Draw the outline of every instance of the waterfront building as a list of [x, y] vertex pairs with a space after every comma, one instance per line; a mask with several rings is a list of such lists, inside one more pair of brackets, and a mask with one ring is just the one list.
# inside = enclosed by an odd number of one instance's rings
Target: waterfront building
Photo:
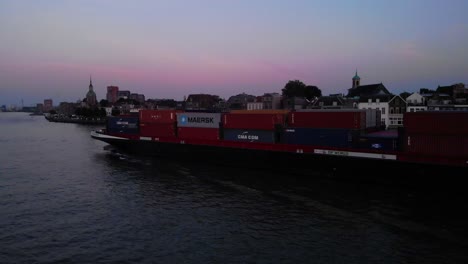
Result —
[[426, 101], [426, 97], [417, 92], [415, 92], [406, 98], [407, 106], [407, 112], [412, 112], [425, 111], [427, 110]]
[[263, 109], [281, 109], [281, 105], [282, 97], [279, 93], [265, 93], [262, 97], [261, 99], [263, 104]]
[[96, 95], [93, 89], [92, 80], [90, 76], [90, 80], [89, 89], [86, 95], [86, 103], [88, 107], [96, 107], [97, 103], [97, 100]]
[[106, 111], [106, 116], [111, 116], [112, 114], [112, 109], [114, 108], [110, 107], [106, 107], [102, 108]]
[[215, 95], [205, 94], [191, 94], [187, 97], [186, 104], [186, 109], [189, 110], [213, 110], [217, 108], [218, 108], [220, 99], [219, 96]]
[[141, 104], [143, 104], [145, 101], [145, 96], [142, 94], [135, 93], [131, 93], [129, 98], [133, 100], [137, 101]]
[[389, 102], [389, 112], [388, 121], [389, 119], [388, 127], [391, 128], [402, 127], [403, 125], [403, 121], [404, 113], [407, 112], [407, 103], [405, 99], [398, 95], [395, 95]]
[[460, 111], [467, 112], [468, 110], [468, 104], [462, 105], [464, 104], [447, 104], [443, 105], [428, 105], [427, 108], [428, 111]]
[[310, 101], [303, 97], [299, 97], [295, 96], [293, 97], [283, 97], [283, 104], [285, 109], [297, 110], [300, 109], [306, 109], [309, 105]]
[[145, 101], [145, 95], [143, 94], [137, 94], [137, 101], [138, 101], [143, 104]]
[[359, 98], [363, 96], [367, 97], [378, 96], [391, 95], [391, 94], [382, 83], [377, 84], [363, 85], [358, 86], [348, 89], [348, 93], [347, 97], [350, 98]]
[[43, 104], [42, 103], [38, 103], [37, 105], [36, 103], [36, 109], [38, 110], [35, 110], [39, 113], [44, 113], [43, 106]]
[[256, 101], [256, 96], [247, 94], [246, 93], [242, 93], [234, 96], [232, 96], [227, 100], [227, 104], [230, 110], [238, 110], [247, 109], [247, 103]]
[[61, 102], [58, 107], [57, 112], [65, 116], [70, 116], [74, 114], [77, 108], [77, 104], [75, 103], [65, 102]]
[[247, 105], [247, 110], [260, 110], [265, 109], [264, 107], [264, 103], [262, 102], [248, 102]]
[[51, 99], [45, 99], [44, 101], [43, 108], [43, 112], [46, 113], [53, 109], [53, 100]]
[[[356, 73], [352, 80], [353, 87], [348, 89], [347, 98], [352, 101], [354, 99], [358, 109], [375, 109], [381, 111], [381, 123], [388, 128], [391, 126], [399, 126], [403, 121], [403, 114], [402, 109], [406, 110], [406, 102], [400, 97], [397, 98], [387, 90], [387, 89], [382, 83], [365, 85], [361, 85], [361, 79], [358, 75], [356, 70]], [[405, 102], [403, 107], [401, 100]]]
[[352, 108], [352, 104], [351, 103], [351, 107], [347, 107], [347, 103], [346, 105], [347, 100], [340, 94], [332, 94], [328, 96], [322, 96], [313, 101], [312, 106], [312, 108], [325, 109], [335, 109], [348, 108]]
[[118, 100], [118, 96], [119, 88], [118, 86], [109, 86], [108, 85], [107, 90], [106, 98], [109, 103], [113, 104]]
[[137, 101], [138, 97], [138, 94], [136, 93], [131, 93], [129, 99]]
[[390, 122], [389, 115], [389, 104], [390, 100], [394, 97], [391, 95], [378, 95], [374, 96], [362, 96], [359, 98], [358, 105], [358, 109], [375, 109], [380, 111], [381, 113], [381, 124], [386, 126], [387, 127], [388, 127]]
[[356, 88], [356, 87], [360, 86], [360, 77], [358, 76], [357, 69], [356, 70], [355, 76], [352, 79], [352, 88]]
[[118, 91], [117, 96], [117, 100], [122, 99], [120, 98], [125, 99], [130, 99], [130, 96], [131, 92], [127, 90], [123, 91]]

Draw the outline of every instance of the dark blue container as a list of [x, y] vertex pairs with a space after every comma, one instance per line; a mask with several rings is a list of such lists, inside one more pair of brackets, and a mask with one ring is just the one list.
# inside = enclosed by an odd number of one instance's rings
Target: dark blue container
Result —
[[319, 146], [340, 147], [346, 148], [355, 146], [355, 142], [356, 142], [359, 134], [359, 130], [343, 129], [333, 129], [311, 128], [287, 128], [283, 129], [281, 137], [281, 142], [288, 144], [311, 145]]
[[275, 143], [275, 131], [267, 130], [251, 130], [231, 129], [224, 129], [224, 140], [236, 141], [245, 142], [256, 142], [271, 143]]
[[108, 119], [107, 126], [107, 130], [112, 133], [137, 134], [139, 133], [139, 126], [138, 117], [128, 116], [124, 117], [120, 117], [116, 116], [118, 117], [109, 117]]

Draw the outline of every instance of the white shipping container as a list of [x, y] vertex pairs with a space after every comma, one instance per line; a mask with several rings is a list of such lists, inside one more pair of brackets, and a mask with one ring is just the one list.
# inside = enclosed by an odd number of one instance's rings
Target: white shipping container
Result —
[[185, 112], [181, 113], [177, 113], [177, 127], [187, 127], [208, 128], [218, 128], [221, 121], [221, 113], [211, 113], [191, 112]]

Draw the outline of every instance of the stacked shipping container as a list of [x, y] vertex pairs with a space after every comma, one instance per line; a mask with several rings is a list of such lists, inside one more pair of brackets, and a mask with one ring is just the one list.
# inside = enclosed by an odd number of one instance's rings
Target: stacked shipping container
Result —
[[293, 127], [325, 128], [352, 129], [362, 129], [366, 128], [366, 112], [362, 110], [304, 110], [302, 111], [290, 112], [288, 115], [288, 126]]
[[358, 110], [306, 110], [291, 112], [283, 110], [265, 111], [241, 111], [224, 114], [218, 113], [183, 112], [172, 110], [140, 110], [139, 119], [135, 117], [125, 117], [134, 125], [126, 126], [122, 125], [117, 126], [118, 120], [122, 121], [123, 116], [109, 120], [109, 131], [130, 133], [157, 140], [164, 138], [215, 140], [223, 139], [232, 141], [273, 143], [278, 142], [289, 144], [325, 146], [334, 147], [356, 147], [362, 130], [371, 127], [377, 126], [377, 121], [380, 120], [378, 111]]
[[283, 130], [282, 137], [282, 142], [288, 144], [298, 144], [322, 146], [335, 147], [353, 147], [356, 143], [361, 131], [366, 128], [366, 112], [361, 110], [308, 110], [306, 111], [289, 112], [287, 120], [287, 128]]
[[178, 137], [182, 139], [192, 139], [215, 140], [219, 140], [220, 136], [220, 131], [221, 113], [207, 113], [187, 112], [182, 113], [177, 113], [177, 125]]
[[461, 157], [468, 158], [468, 112], [445, 112], [439, 111], [437, 112], [415, 112], [405, 113], [404, 119], [405, 135], [404, 146], [405, 144], [405, 150], [411, 153], [415, 153], [425, 155], [431, 155], [445, 157]]
[[139, 114], [140, 124], [140, 135], [143, 137], [153, 138], [157, 140], [161, 138], [172, 138], [176, 137], [176, 110], [140, 110]]
[[223, 136], [225, 140], [239, 141], [244, 142], [255, 142], [274, 143], [278, 141], [279, 127], [283, 127], [285, 124], [285, 114], [276, 112], [251, 112], [253, 113], [245, 112], [240, 113], [232, 113], [224, 114], [222, 123], [223, 129]]
[[391, 151], [395, 151], [400, 150], [400, 145], [399, 134], [398, 130], [384, 130], [378, 132], [370, 133], [360, 137], [359, 142], [359, 148], [364, 149], [384, 150]]
[[310, 145], [321, 146], [340, 147], [344, 148], [353, 146], [354, 139], [358, 136], [358, 131], [354, 130], [346, 129], [309, 128], [305, 127], [299, 128], [287, 128], [283, 130], [282, 138], [282, 142], [288, 144]]
[[119, 116], [115, 117], [109, 117], [107, 121], [107, 125], [106, 127], [107, 131], [111, 134], [130, 134], [135, 135], [139, 133], [138, 117], [130, 116]]

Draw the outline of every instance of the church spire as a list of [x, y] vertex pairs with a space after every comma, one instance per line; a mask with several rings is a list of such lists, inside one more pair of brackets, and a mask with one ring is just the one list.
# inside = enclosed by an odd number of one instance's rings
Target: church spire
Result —
[[352, 79], [352, 88], [354, 88], [358, 86], [360, 86], [360, 77], [358, 76], [357, 67], [356, 69], [355, 75]]
[[90, 79], [89, 90], [92, 91], [93, 89], [92, 81], [92, 77], [90, 74]]

